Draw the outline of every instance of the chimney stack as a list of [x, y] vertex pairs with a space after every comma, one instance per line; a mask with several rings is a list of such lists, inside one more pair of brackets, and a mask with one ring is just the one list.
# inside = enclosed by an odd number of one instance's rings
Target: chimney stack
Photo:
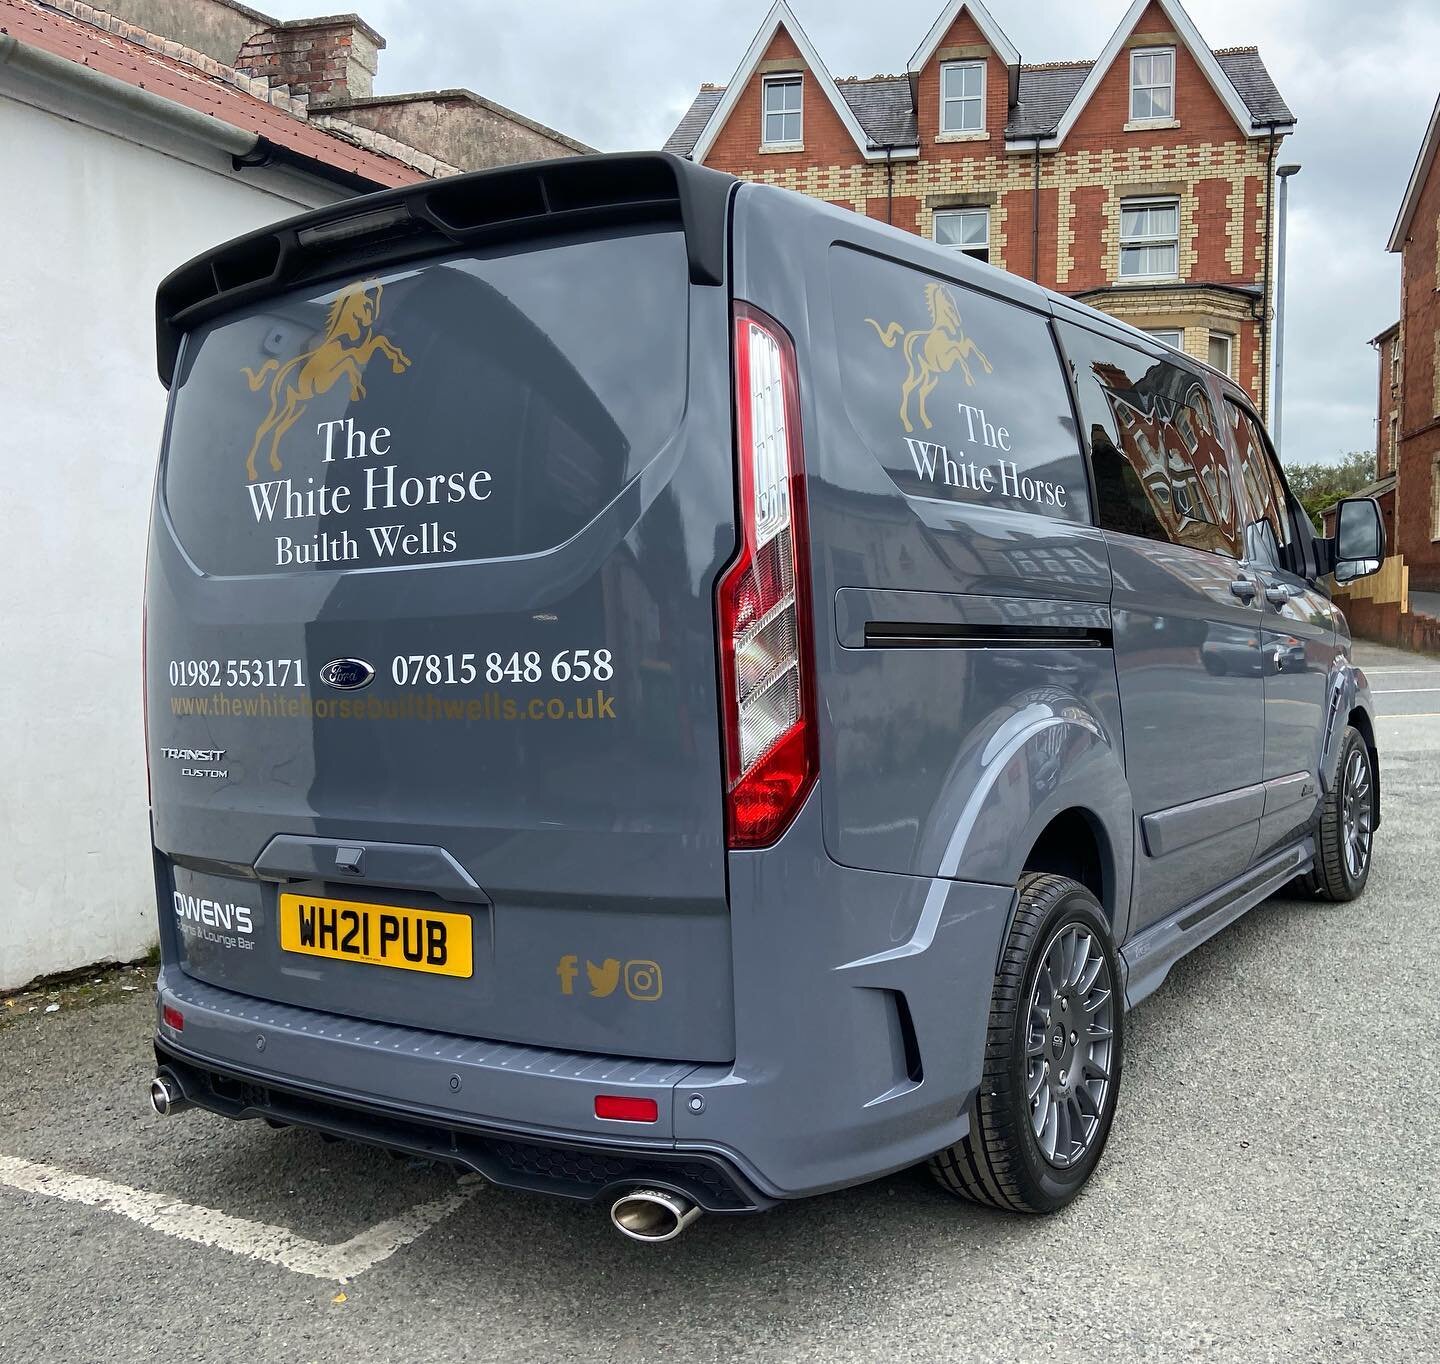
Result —
[[234, 65], [239, 72], [267, 79], [271, 87], [288, 86], [292, 96], [308, 97], [312, 109], [330, 103], [346, 103], [371, 96], [379, 52], [386, 40], [355, 14], [280, 22], [251, 36], [243, 45]]

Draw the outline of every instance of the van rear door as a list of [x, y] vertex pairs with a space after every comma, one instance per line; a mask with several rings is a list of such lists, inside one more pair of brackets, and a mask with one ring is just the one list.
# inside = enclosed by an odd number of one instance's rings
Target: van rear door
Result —
[[735, 550], [726, 292], [695, 242], [722, 243], [729, 181], [661, 158], [609, 159], [604, 178], [584, 159], [473, 177], [360, 201], [247, 238], [186, 267], [161, 289], [162, 322], [182, 335], [157, 489], [147, 596], [148, 736], [162, 903], [185, 971], [213, 984], [271, 1000], [423, 1028], [574, 1050], [701, 1061], [730, 1059], [733, 1032], [713, 603], [716, 576]]

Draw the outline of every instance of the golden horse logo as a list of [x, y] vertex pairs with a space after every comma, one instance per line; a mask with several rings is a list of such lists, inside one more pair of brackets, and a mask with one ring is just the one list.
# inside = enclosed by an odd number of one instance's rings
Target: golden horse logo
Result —
[[927, 430], [933, 425], [927, 414], [926, 401], [943, 375], [958, 363], [968, 386], [974, 386], [975, 380], [968, 361], [974, 357], [988, 374], [992, 372], [990, 361], [963, 329], [959, 308], [952, 294], [937, 281], [924, 286], [931, 326], [907, 331], [900, 322], [892, 322], [884, 329], [872, 318], [866, 318], [886, 347], [892, 349], [900, 343], [907, 362], [908, 372], [901, 391], [900, 417], [906, 432], [914, 430], [909, 414], [911, 400], [918, 390], [917, 412], [920, 421]]
[[282, 438], [303, 414], [307, 405], [316, 395], [326, 393], [342, 376], [349, 381], [351, 401], [357, 401], [366, 395], [361, 373], [377, 350], [387, 357], [396, 375], [408, 368], [412, 361], [385, 337], [372, 332], [380, 313], [382, 285], [374, 280], [355, 283], [338, 295], [329, 308], [323, 341], [282, 364], [276, 359], [266, 360], [258, 370], [242, 367], [251, 391], [258, 392], [270, 375], [270, 409], [256, 431], [246, 463], [248, 481], [257, 480], [256, 458], [263, 442], [269, 437], [269, 464], [276, 473], [283, 468], [277, 451]]

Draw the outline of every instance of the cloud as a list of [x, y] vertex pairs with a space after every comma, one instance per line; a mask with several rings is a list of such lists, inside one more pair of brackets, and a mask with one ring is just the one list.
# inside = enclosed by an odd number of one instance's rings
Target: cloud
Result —
[[[1428, 0], [1375, 0], [1360, 23], [1349, 0], [1191, 0], [1188, 11], [1212, 47], [1255, 44], [1300, 122], [1282, 155], [1305, 166], [1292, 182], [1285, 395], [1285, 454], [1296, 461], [1323, 459], [1372, 445], [1377, 360], [1365, 341], [1399, 316], [1399, 268], [1384, 247], [1437, 90], [1433, 53], [1440, 50], [1440, 9]], [[769, 0], [692, 0], [683, 6], [654, 0], [361, 0], [363, 16], [388, 38], [376, 86], [383, 92], [462, 85], [605, 151], [655, 147], [669, 134], [702, 81], [727, 82], [769, 6]], [[802, 23], [835, 75], [902, 71], [941, 7], [941, 0], [791, 0]], [[1127, 8], [1123, 0], [1078, 5], [1050, 0], [990, 0], [991, 11], [1029, 62], [1095, 57]], [[275, 0], [267, 8], [284, 18], [319, 12], [314, 4]]]

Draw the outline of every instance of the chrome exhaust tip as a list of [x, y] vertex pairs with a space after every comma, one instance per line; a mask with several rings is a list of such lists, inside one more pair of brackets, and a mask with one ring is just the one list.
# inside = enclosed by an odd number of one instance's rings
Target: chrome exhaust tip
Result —
[[638, 1188], [623, 1193], [611, 1205], [610, 1214], [613, 1225], [625, 1236], [646, 1243], [661, 1243], [673, 1240], [701, 1215], [701, 1209], [687, 1198], [665, 1190]]
[[154, 1076], [149, 1087], [149, 1100], [154, 1113], [161, 1117], [171, 1116], [191, 1107], [174, 1076], [167, 1071], [160, 1071]]

